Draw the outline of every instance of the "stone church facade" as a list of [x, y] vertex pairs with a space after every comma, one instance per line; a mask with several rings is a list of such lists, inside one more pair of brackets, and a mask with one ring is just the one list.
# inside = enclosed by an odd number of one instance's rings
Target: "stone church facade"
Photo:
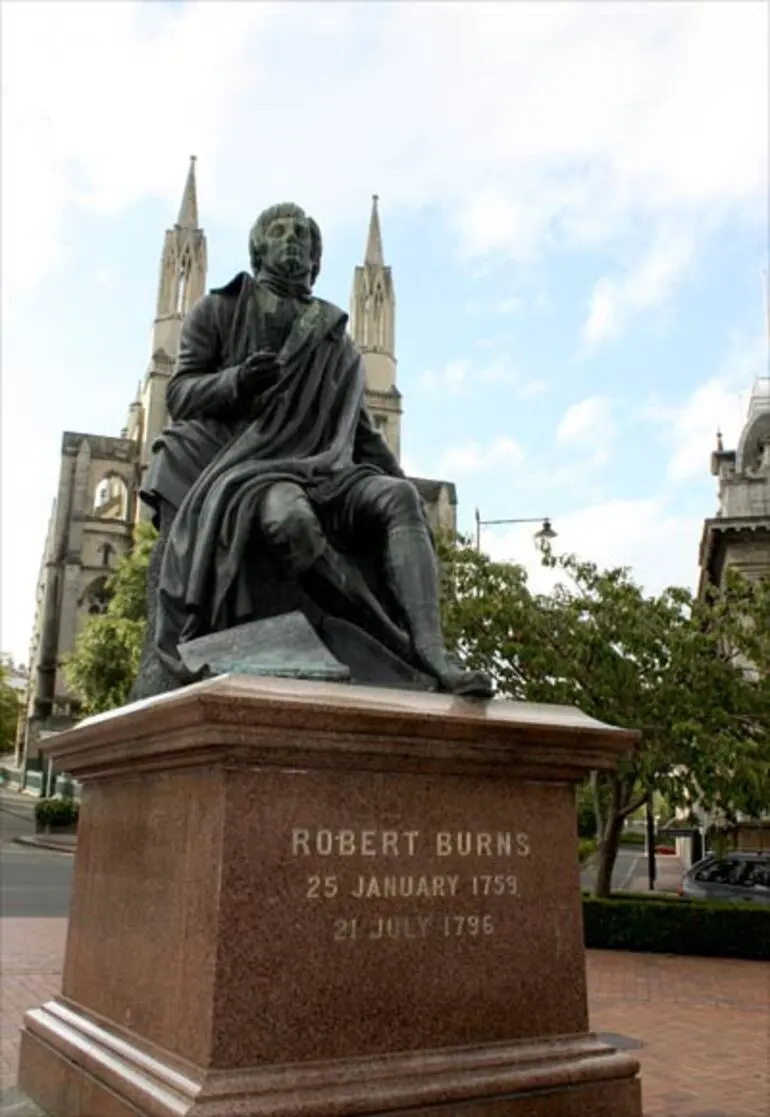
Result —
[[[73, 723], [78, 717], [78, 703], [68, 686], [63, 668], [86, 619], [107, 607], [107, 583], [118, 559], [130, 550], [135, 523], [149, 514], [137, 495], [153, 442], [167, 422], [166, 387], [174, 368], [182, 323], [187, 310], [205, 293], [207, 276], [207, 240], [199, 223], [195, 163], [192, 158], [177, 220], [164, 236], [149, 365], [128, 412], [126, 425], [119, 437], [65, 431], [62, 437], [60, 474], [38, 578], [29, 665], [29, 684], [22, 730], [24, 759], [33, 763], [38, 755], [34, 742]], [[377, 427], [394, 452], [400, 458], [402, 397], [398, 388], [395, 348], [395, 294], [391, 268], [385, 264], [377, 197], [374, 196], [363, 264], [355, 268], [350, 306], [349, 328], [364, 357], [367, 381], [367, 403]], [[414, 478], [434, 529], [454, 530], [456, 523], [456, 490], [451, 482]]]
[[725, 450], [721, 435], [717, 435], [717, 446], [711, 457], [711, 471], [718, 481], [718, 507], [716, 516], [705, 520], [700, 548], [700, 593], [704, 593], [709, 586], [721, 587], [729, 569], [737, 570], [749, 578], [770, 577], [770, 376], [762, 376], [755, 381], [748, 407], [747, 417], [736, 449]]

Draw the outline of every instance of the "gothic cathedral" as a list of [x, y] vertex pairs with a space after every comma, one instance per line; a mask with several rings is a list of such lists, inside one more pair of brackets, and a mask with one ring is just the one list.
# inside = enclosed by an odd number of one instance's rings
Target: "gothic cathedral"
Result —
[[[148, 513], [137, 495], [153, 442], [166, 423], [165, 386], [172, 375], [184, 314], [205, 293], [207, 270], [206, 237], [199, 224], [195, 162], [192, 157], [177, 221], [166, 233], [162, 252], [150, 361], [120, 437], [65, 431], [62, 437], [60, 474], [39, 574], [29, 662], [29, 682], [23, 730], [24, 761], [35, 764], [40, 754], [35, 742], [74, 723], [78, 715], [77, 700], [68, 687], [63, 666], [87, 617], [105, 610], [108, 599], [108, 581], [117, 560], [131, 549], [134, 524]], [[348, 327], [364, 358], [367, 381], [367, 403], [377, 427], [396, 455], [400, 458], [402, 398], [396, 383], [395, 330], [395, 295], [391, 270], [384, 262], [378, 202], [374, 196], [363, 264], [355, 268]], [[435, 529], [455, 529], [456, 495], [453, 483], [414, 478]]]

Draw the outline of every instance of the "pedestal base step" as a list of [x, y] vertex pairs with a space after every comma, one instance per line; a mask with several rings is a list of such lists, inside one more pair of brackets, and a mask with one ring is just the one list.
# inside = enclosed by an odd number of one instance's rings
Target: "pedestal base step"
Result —
[[19, 1085], [51, 1117], [366, 1117], [417, 1117], [430, 1109], [430, 1117], [586, 1117], [642, 1117], [638, 1061], [588, 1035], [513, 1044], [499, 1044], [347, 1060], [226, 1070], [207, 1070], [185, 1065], [127, 1033], [103, 1026], [72, 1005], [56, 999], [27, 1014], [22, 1035]]

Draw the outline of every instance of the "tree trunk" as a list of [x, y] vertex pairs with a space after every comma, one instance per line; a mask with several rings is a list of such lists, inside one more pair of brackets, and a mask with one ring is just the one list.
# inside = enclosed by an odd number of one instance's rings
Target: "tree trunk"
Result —
[[621, 790], [619, 778], [615, 777], [612, 781], [612, 791], [611, 800], [608, 806], [598, 847], [598, 865], [594, 888], [594, 896], [598, 898], [608, 898], [611, 893], [612, 874], [617, 857], [624, 820], [622, 812]]

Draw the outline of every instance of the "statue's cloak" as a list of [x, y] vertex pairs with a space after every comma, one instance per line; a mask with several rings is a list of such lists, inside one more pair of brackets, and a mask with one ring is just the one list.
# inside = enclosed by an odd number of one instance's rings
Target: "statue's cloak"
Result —
[[[160, 579], [155, 637], [157, 650], [167, 663], [179, 664], [177, 644], [214, 630], [302, 605], [302, 592], [286, 579], [254, 530], [258, 506], [269, 486], [280, 480], [301, 485], [323, 522], [325, 508], [339, 508], [352, 487], [367, 477], [382, 473], [403, 477], [397, 462], [374, 427], [364, 405], [365, 378], [362, 358], [345, 331], [347, 316], [339, 308], [314, 297], [301, 309], [278, 356], [280, 379], [260, 395], [246, 416], [237, 398], [237, 366], [265, 345], [264, 325], [253, 278], [243, 273], [223, 288], [211, 292], [192, 309], [184, 323], [177, 366], [166, 395], [172, 423], [156, 441], [141, 495], [156, 508], [160, 498], [177, 509], [164, 551]], [[367, 540], [358, 540], [363, 566], [371, 570], [376, 555], [366, 554]]]

